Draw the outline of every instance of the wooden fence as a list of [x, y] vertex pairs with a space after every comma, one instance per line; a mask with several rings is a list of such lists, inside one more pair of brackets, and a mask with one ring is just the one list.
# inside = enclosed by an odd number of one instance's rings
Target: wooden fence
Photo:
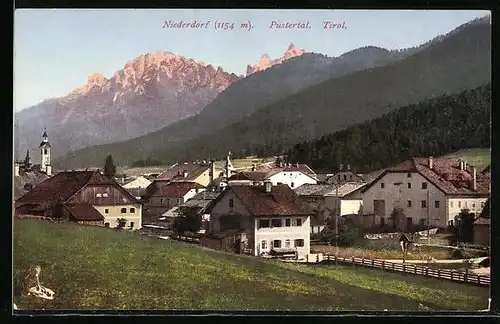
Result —
[[395, 263], [382, 260], [378, 260], [359, 258], [354, 257], [350, 258], [337, 257], [332, 255], [325, 255], [322, 260], [336, 261], [338, 262], [377, 268], [393, 271], [402, 272], [436, 278], [462, 282], [466, 283], [484, 285], [490, 285], [490, 276], [486, 275], [466, 274], [467, 273], [446, 269], [434, 269], [421, 266], [417, 266], [413, 264]]
[[181, 241], [187, 242], [194, 243], [198, 244], [200, 241], [200, 236], [198, 235], [178, 235], [174, 234], [169, 236], [171, 239]]

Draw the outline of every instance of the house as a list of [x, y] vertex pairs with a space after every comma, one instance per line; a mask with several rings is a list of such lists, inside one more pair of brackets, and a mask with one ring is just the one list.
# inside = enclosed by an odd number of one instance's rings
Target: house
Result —
[[489, 246], [490, 245], [491, 229], [491, 217], [490, 202], [489, 198], [486, 202], [482, 212], [476, 219], [473, 224], [473, 240], [474, 244]]
[[324, 227], [326, 220], [333, 218], [337, 215], [341, 217], [347, 215], [355, 215], [359, 214], [362, 207], [362, 198], [361, 191], [365, 183], [346, 183], [339, 185], [305, 184], [294, 190], [316, 213], [314, 217], [311, 219], [312, 233], [320, 232]]
[[[20, 197], [15, 203], [15, 210], [17, 215], [33, 215], [65, 219], [84, 222], [96, 222], [107, 227], [116, 227], [118, 218], [124, 218], [127, 222], [127, 228], [134, 229], [141, 229], [142, 217], [142, 203], [130, 194], [113, 179], [108, 178], [96, 171], [74, 171], [70, 172], [60, 172], [40, 183], [31, 190]], [[103, 218], [98, 217], [96, 210]]]
[[301, 186], [306, 183], [311, 184], [317, 184], [316, 174], [306, 165], [302, 164], [290, 165], [292, 164], [283, 165], [282, 166], [269, 168], [265, 166], [259, 168], [253, 167], [252, 171], [246, 171], [234, 174], [228, 180], [230, 184], [241, 185], [262, 185], [264, 181], [271, 181], [272, 185], [285, 184], [291, 188], [294, 189]]
[[208, 211], [212, 202], [220, 195], [220, 191], [214, 190], [210, 191], [205, 189], [204, 191], [200, 192], [188, 200], [183, 204], [179, 206], [181, 212], [193, 212], [201, 216], [202, 220], [202, 229], [208, 230], [210, 222], [210, 214]]
[[267, 180], [264, 185], [248, 186], [228, 186], [212, 203], [210, 209], [210, 225], [207, 234], [223, 233], [229, 231], [236, 231], [230, 234], [235, 241], [235, 246], [240, 247], [234, 251], [247, 251], [256, 256], [273, 253], [285, 249], [296, 253], [299, 258], [305, 258], [310, 252], [310, 219], [314, 213], [289, 186], [283, 184], [274, 186]]
[[168, 229], [172, 229], [174, 223], [177, 218], [181, 216], [180, 211], [179, 213], [179, 208], [178, 206], [170, 209], [163, 213], [159, 218], [159, 224], [163, 225], [164, 228]]
[[200, 192], [204, 191], [205, 187], [195, 182], [169, 182], [159, 188], [149, 196], [145, 204], [145, 221], [157, 220], [161, 215], [171, 208], [179, 206], [183, 204], [188, 200]]
[[343, 168], [338, 172], [332, 175], [324, 181], [328, 184], [342, 184], [350, 182], [350, 183], [354, 182], [355, 183], [362, 183], [366, 182], [364, 178], [363, 178], [361, 174], [353, 173], [355, 172], [351, 171], [349, 166], [346, 167], [348, 168], [344, 170]]
[[150, 185], [152, 181], [149, 180], [143, 176], [139, 176], [139, 177], [128, 179], [123, 179], [122, 182], [122, 186], [133, 195], [138, 199], [141, 199], [141, 197], [145, 196], [146, 192], [146, 188]]
[[[409, 228], [416, 224], [443, 228], [453, 224], [457, 215], [464, 209], [468, 209], [473, 213], [479, 213], [482, 209], [489, 196], [490, 188], [490, 173], [478, 173], [474, 167], [470, 166], [464, 161], [458, 161], [446, 158], [427, 158], [419, 157], [409, 159], [396, 167], [385, 170], [362, 190], [363, 198], [363, 215], [365, 227], [388, 226], [399, 229]], [[391, 218], [391, 215], [396, 215], [396, 219]]]

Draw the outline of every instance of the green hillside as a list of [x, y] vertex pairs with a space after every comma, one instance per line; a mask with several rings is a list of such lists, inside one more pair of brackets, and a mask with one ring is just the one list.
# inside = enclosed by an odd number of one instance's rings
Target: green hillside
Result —
[[[55, 309], [67, 308], [78, 309], [102, 308], [111, 309], [229, 309], [296, 310], [384, 310], [474, 310], [486, 308], [489, 288], [363, 268], [311, 266], [268, 261], [252, 257], [231, 255], [181, 243], [107, 229], [34, 220], [14, 220], [14, 302], [22, 309], [34, 308]], [[40, 279], [43, 285], [55, 291], [55, 300], [46, 300], [20, 296], [19, 285], [30, 264], [39, 264], [42, 268]]]
[[[489, 84], [453, 95], [442, 96], [404, 107], [367, 122], [355, 125], [338, 132], [324, 136], [318, 139], [297, 144], [287, 153], [291, 162], [308, 163], [314, 170], [337, 170], [341, 164], [348, 164], [360, 173], [389, 167], [395, 163], [417, 156], [441, 156], [461, 149], [490, 146], [491, 94], [491, 87]], [[480, 168], [485, 163], [483, 155], [470, 163]], [[469, 160], [478, 151], [470, 151]]]
[[460, 159], [464, 160], [469, 164], [476, 167], [480, 172], [490, 165], [491, 161], [491, 148], [472, 148], [470, 149], [465, 149], [445, 155], [445, 157], [456, 159]]

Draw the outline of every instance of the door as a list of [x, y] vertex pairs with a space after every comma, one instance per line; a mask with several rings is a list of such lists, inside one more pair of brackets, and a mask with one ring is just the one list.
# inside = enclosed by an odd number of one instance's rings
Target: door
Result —
[[385, 216], [385, 200], [374, 200], [374, 214], [377, 216]]
[[240, 254], [241, 252], [241, 240], [242, 239], [238, 238], [236, 240], [235, 238], [235, 243], [234, 250], [236, 254]]

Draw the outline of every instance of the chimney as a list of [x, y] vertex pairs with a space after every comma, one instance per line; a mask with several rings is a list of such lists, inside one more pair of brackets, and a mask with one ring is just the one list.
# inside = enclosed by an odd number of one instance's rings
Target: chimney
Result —
[[459, 166], [461, 171], [465, 170], [464, 169], [464, 162], [461, 160], [457, 161], [459, 162]]
[[350, 170], [350, 165], [348, 163], [347, 168], [347, 170]]
[[281, 168], [283, 168], [283, 163], [284, 162], [280, 161], [279, 166]]
[[476, 191], [477, 189], [477, 178], [476, 169], [475, 167], [471, 168], [473, 169], [473, 190]]
[[51, 165], [46, 165], [46, 175], [51, 176], [52, 174], [52, 170]]
[[188, 174], [188, 173], [185, 169], [183, 172], [183, 177], [186, 178]]
[[464, 164], [464, 171], [467, 171], [467, 167], [468, 167], [467, 161], [464, 160], [463, 162]]
[[296, 165], [297, 169], [299, 167], [299, 163], [297, 161]]
[[344, 165], [342, 164], [340, 164], [339, 168], [341, 172], [344, 168]]
[[433, 169], [433, 157], [431, 156], [429, 156], [428, 165], [429, 169]]
[[210, 161], [209, 164], [210, 168], [209, 173], [209, 181], [211, 185], [215, 179], [215, 166], [214, 161]]
[[255, 171], [256, 169], [256, 165], [254, 164], [252, 164], [252, 169], [250, 170]]
[[264, 182], [265, 190], [266, 193], [270, 193], [272, 189], [272, 182], [267, 180]]

